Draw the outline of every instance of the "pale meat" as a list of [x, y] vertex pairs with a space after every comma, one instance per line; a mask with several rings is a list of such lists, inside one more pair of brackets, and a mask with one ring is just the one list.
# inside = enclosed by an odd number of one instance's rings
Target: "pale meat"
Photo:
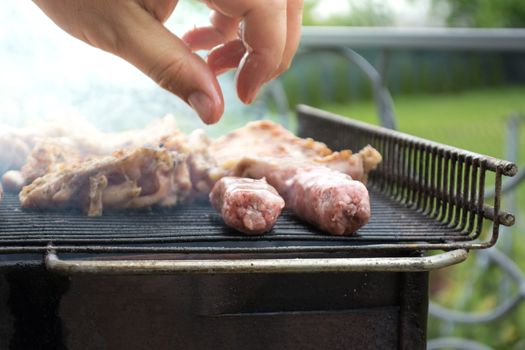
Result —
[[119, 149], [132, 149], [145, 146], [152, 147], [157, 146], [161, 137], [178, 130], [174, 116], [168, 115], [153, 121], [144, 128], [120, 132], [103, 132], [94, 127], [91, 123], [77, 118], [73, 124], [70, 120], [57, 120], [40, 124], [36, 123], [31, 128], [14, 128], [0, 125], [0, 175], [9, 170], [20, 170], [36, 145], [44, 143], [60, 143], [69, 151], [76, 153], [85, 158], [92, 156], [106, 156]]
[[212, 205], [221, 215], [226, 225], [249, 235], [257, 235], [262, 234], [271, 230], [278, 218], [285, 203], [282, 197], [280, 197], [276, 190], [263, 179], [259, 180], [235, 177], [223, 177], [215, 185], [212, 190], [209, 197]]
[[27, 156], [25, 164], [21, 168], [21, 170], [10, 170], [4, 173], [2, 177], [2, 181], [8, 190], [14, 192], [18, 192], [24, 186], [31, 183], [37, 178], [42, 176], [50, 172], [57, 171], [66, 165], [70, 166], [88, 158], [77, 151], [75, 146], [68, 138], [46, 138], [37, 142], [29, 155]]
[[66, 166], [59, 170], [51, 172], [37, 179], [23, 188], [19, 196], [22, 207], [27, 208], [52, 209], [57, 208], [78, 208], [83, 210], [90, 216], [99, 216], [106, 208], [147, 208], [154, 205], [165, 206], [171, 206], [185, 200], [191, 192], [191, 184], [187, 167], [184, 159], [177, 159], [178, 155], [163, 149], [141, 148], [128, 152], [122, 151], [106, 157], [91, 159], [73, 166]]
[[214, 171], [213, 176], [218, 177], [222, 175], [231, 175], [233, 170], [244, 157], [259, 158], [290, 159], [305, 166], [310, 165], [321, 165], [348, 174], [354, 179], [366, 183], [368, 173], [376, 168], [382, 160], [381, 155], [372, 146], [367, 146], [358, 153], [354, 154], [349, 150], [334, 152], [323, 143], [315, 141], [309, 138], [304, 139], [297, 137], [280, 125], [267, 120], [247, 123], [249, 124], [213, 141], [209, 150], [217, 162], [219, 171]]
[[274, 158], [245, 158], [239, 162], [233, 172], [238, 176], [254, 178], [266, 178], [269, 184], [275, 187], [280, 195], [285, 199], [286, 204], [298, 217], [333, 235], [348, 235], [353, 233], [368, 222], [370, 215], [370, 203], [368, 191], [362, 182], [354, 180], [348, 175], [324, 166], [314, 165], [305, 166], [303, 162], [290, 160], [283, 162]]
[[202, 130], [196, 130], [188, 135], [178, 132], [174, 132], [169, 135], [162, 138], [160, 142], [163, 148], [176, 153], [184, 153], [188, 154], [186, 162], [190, 172], [190, 176], [193, 188], [193, 196], [198, 199], [207, 198], [214, 184], [219, 177], [212, 178], [214, 172], [217, 167], [216, 160], [211, 154], [209, 149], [212, 141]]

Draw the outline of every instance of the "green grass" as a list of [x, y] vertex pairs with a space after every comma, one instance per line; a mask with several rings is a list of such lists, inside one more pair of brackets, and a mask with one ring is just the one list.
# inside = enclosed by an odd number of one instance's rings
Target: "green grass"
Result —
[[[482, 90], [446, 95], [412, 95], [395, 97], [394, 101], [399, 130], [404, 132], [480, 153], [498, 157], [504, 157], [504, 149], [505, 121], [511, 113], [520, 112], [525, 115], [525, 87], [517, 88], [503, 88], [495, 90]], [[376, 124], [378, 120], [374, 104], [370, 100], [346, 105], [323, 105], [319, 107], [333, 112], [356, 119]], [[525, 151], [525, 137], [523, 137], [519, 148]]]
[[[524, 116], [522, 125], [519, 131], [520, 139], [518, 164], [525, 164], [525, 87], [473, 91], [462, 93], [443, 95], [420, 95], [400, 96], [394, 98], [398, 127], [401, 131], [475, 152], [505, 159], [506, 120], [513, 113], [520, 113]], [[517, 292], [517, 285], [510, 283], [508, 295], [501, 295], [501, 286], [507, 278], [498, 267], [489, 265], [481, 271], [477, 253], [472, 253], [468, 261], [457, 266], [432, 273], [430, 288], [432, 299], [448, 307], [461, 310], [482, 312], [491, 309]], [[475, 325], [453, 324], [430, 318], [429, 323], [429, 338], [444, 336], [457, 336], [479, 341], [496, 349], [525, 349], [525, 301], [503, 320], [485, 324]], [[502, 239], [513, 239], [510, 255], [525, 272], [525, 199], [525, 183], [518, 190], [517, 224], [512, 230], [504, 232]], [[323, 105], [318, 107], [356, 119], [377, 124], [376, 110], [373, 103], [365, 101], [348, 105]], [[509, 205], [508, 201], [503, 200], [503, 207]]]

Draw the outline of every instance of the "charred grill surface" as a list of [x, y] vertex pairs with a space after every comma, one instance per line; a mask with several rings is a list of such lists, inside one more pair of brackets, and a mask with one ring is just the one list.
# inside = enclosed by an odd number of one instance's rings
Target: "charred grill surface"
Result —
[[462, 241], [466, 238], [463, 234], [400, 204], [394, 202], [383, 195], [371, 190], [372, 216], [369, 224], [357, 231], [356, 236], [340, 237], [328, 236], [315, 228], [298, 220], [291, 212], [284, 210], [275, 227], [267, 235], [260, 237], [248, 237], [225, 226], [220, 215], [213, 210], [210, 205], [195, 204], [181, 206], [169, 209], [156, 209], [149, 212], [142, 211], [110, 212], [103, 216], [94, 218], [86, 217], [81, 211], [25, 211], [20, 209], [17, 196], [7, 194], [0, 209], [0, 251], [44, 251], [49, 243], [59, 250], [69, 251], [102, 252], [108, 251], [121, 252], [147, 252], [156, 251], [197, 253], [220, 252], [282, 251], [287, 252], [310, 251], [341, 251], [361, 249], [381, 245], [399, 249], [404, 244], [412, 248], [423, 243], [444, 243], [452, 241]]

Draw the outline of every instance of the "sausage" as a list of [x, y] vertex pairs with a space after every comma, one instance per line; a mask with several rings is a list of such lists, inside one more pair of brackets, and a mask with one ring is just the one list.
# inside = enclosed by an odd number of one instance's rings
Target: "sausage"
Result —
[[209, 197], [212, 205], [221, 215], [226, 225], [244, 233], [250, 235], [259, 235], [271, 230], [280, 214], [285, 204], [283, 198], [280, 197], [276, 190], [263, 179], [257, 180], [238, 177], [222, 177], [214, 186]]

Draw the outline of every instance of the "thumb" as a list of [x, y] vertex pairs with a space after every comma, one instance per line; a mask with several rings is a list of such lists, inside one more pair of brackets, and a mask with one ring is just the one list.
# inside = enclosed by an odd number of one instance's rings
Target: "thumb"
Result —
[[204, 60], [190, 51], [186, 44], [167, 29], [149, 12], [138, 6], [132, 11], [127, 16], [119, 16], [119, 27], [117, 31], [117, 38], [118, 44], [114, 46], [113, 53], [123, 58], [141, 70], [162, 87], [178, 96], [189, 104], [206, 124], [216, 123], [222, 116], [224, 109], [224, 103], [222, 93], [216, 78]]

